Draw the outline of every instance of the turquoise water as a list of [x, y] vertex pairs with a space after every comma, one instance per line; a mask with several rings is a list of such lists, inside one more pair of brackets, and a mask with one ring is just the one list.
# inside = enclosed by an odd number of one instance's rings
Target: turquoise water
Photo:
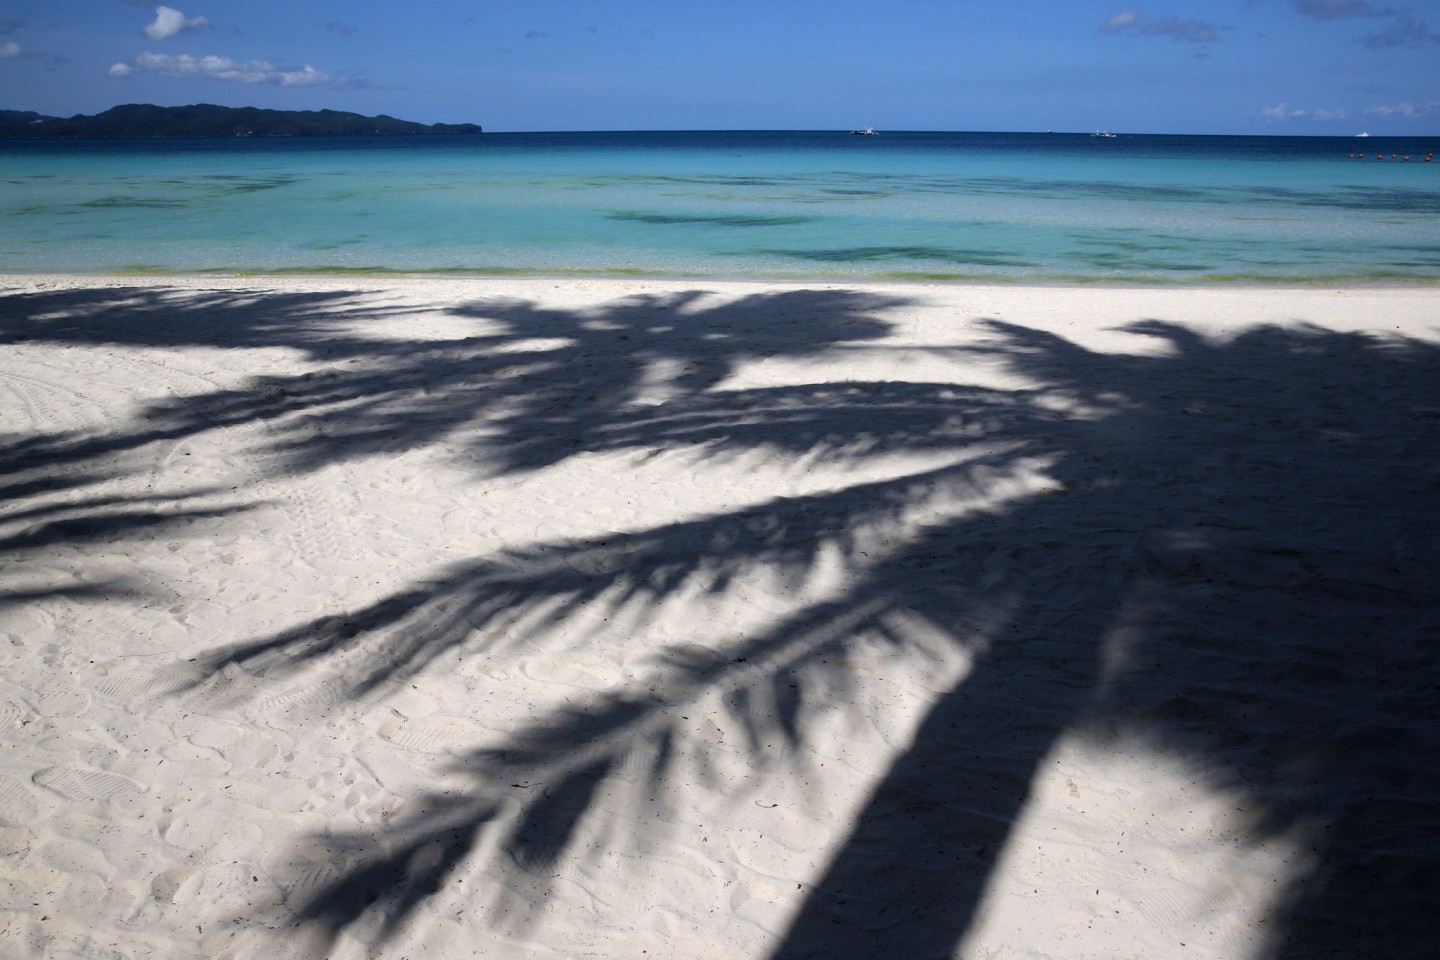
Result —
[[963, 281], [1177, 283], [1272, 282], [1425, 282], [1440, 279], [1440, 162], [1424, 162], [1440, 138], [1297, 138], [883, 133], [876, 137], [813, 133], [492, 134], [452, 139], [0, 143], [0, 272], [171, 273], [206, 271], [246, 273], [363, 271], [623, 275], [810, 280], [937, 279]]

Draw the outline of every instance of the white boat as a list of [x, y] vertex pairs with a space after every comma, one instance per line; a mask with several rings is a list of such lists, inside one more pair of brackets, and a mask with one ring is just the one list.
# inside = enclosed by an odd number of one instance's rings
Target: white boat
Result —
[[1367, 138], [1371, 136], [1367, 131], [1363, 131], [1356, 135], [1357, 138]]
[[1101, 131], [1098, 131], [1092, 135], [1092, 137], [1099, 138], [1115, 138], [1116, 134], [1108, 130]]
[[879, 134], [872, 128], [867, 127], [856, 129], [851, 131], [851, 135], [875, 136]]

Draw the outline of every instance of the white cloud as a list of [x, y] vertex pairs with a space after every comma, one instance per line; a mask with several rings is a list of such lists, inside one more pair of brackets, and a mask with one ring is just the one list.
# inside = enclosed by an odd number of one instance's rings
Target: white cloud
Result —
[[1416, 118], [1440, 112], [1440, 102], [1435, 102], [1418, 105], [1405, 101], [1392, 105], [1383, 105], [1367, 108], [1364, 113], [1380, 116], [1386, 118], [1393, 117]]
[[209, 25], [209, 21], [204, 17], [187, 18], [180, 10], [162, 5], [155, 8], [156, 20], [144, 28], [144, 33], [153, 40], [157, 41], [167, 39], [187, 30], [199, 29]]
[[1375, 106], [1359, 111], [1343, 108], [1293, 108], [1285, 101], [1274, 106], [1263, 108], [1260, 112], [1264, 118], [1274, 121], [1308, 118], [1319, 121], [1348, 121], [1361, 114], [1389, 118], [1416, 118], [1440, 112], [1440, 103], [1415, 104], [1406, 100], [1397, 104]]
[[1285, 101], [1274, 106], [1261, 109], [1261, 115], [1267, 119], [1280, 121], [1308, 116], [1308, 111], [1298, 108], [1291, 108]]
[[127, 77], [138, 71], [173, 77], [186, 77], [199, 76], [242, 83], [287, 86], [310, 86], [337, 85], [339, 81], [327, 73], [306, 65], [298, 69], [285, 69], [267, 61], [237, 61], [227, 57], [159, 54], [147, 52], [139, 55], [130, 64], [118, 63], [109, 68], [109, 76], [117, 78]]
[[1132, 26], [1136, 23], [1139, 17], [1139, 11], [1132, 9], [1116, 14], [1107, 20], [1099, 29], [1104, 32], [1111, 32], [1123, 30]]
[[1148, 16], [1139, 8], [1133, 8], [1111, 16], [1096, 29], [1103, 33], [1129, 33], [1142, 36], [1168, 37], [1174, 40], [1195, 43], [1210, 43], [1219, 40], [1218, 29], [1208, 22], [1199, 20]]
[[13, 41], [8, 41], [0, 45], [0, 59], [9, 59], [20, 55], [22, 50], [19, 44]]

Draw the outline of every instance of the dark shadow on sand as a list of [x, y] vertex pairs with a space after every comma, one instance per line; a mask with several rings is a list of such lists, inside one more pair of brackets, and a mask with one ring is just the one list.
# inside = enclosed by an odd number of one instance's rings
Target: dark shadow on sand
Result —
[[[884, 313], [904, 304], [862, 293], [800, 291], [715, 306], [700, 295], [629, 299], [586, 314], [500, 301], [457, 308], [482, 330], [464, 341], [408, 343], [336, 331], [326, 311], [269, 323], [264, 299], [231, 318], [235, 346], [294, 346], [335, 366], [155, 408], [134, 435], [192, 436], [221, 424], [266, 421], [287, 471], [444, 441], [486, 474], [543, 469], [581, 452], [688, 450], [705, 457], [759, 454], [860, 464], [885, 453], [933, 453], [948, 466], [585, 542], [542, 543], [442, 569], [375, 604], [216, 652], [208, 666], [283, 676], [345, 653], [355, 696], [380, 697], [448, 652], [505, 656], [508, 636], [570, 622], [598, 604], [646, 608], [699, 585], [717, 596], [760, 569], [801, 580], [826, 557], [842, 556], [853, 586], [708, 656], [662, 647], [647, 681], [561, 708], [544, 707], [500, 749], [472, 753], [459, 764], [473, 789], [428, 798], [388, 825], [385, 845], [351, 837], [343, 877], [293, 911], [336, 932], [362, 920], [390, 929], [470, 861], [483, 837], [499, 841], [486, 868], [538, 897], [559, 859], [588, 855], [570, 842], [582, 816], [615, 816], [635, 831], [664, 804], [666, 778], [697, 776], [684, 757], [703, 747], [685, 717], [696, 700], [717, 697], [747, 731], [755, 776], [784, 776], [812, 744], [812, 716], [858, 679], [842, 654], [863, 641], [922, 658], [938, 633], [976, 659], [969, 677], [940, 698], [871, 799], [771, 955], [775, 958], [947, 957], [962, 943], [1043, 761], [1063, 735], [1152, 748], [1186, 763], [1211, 786], [1244, 798], [1251, 840], [1304, 836], [1316, 866], [1292, 879], [1260, 957], [1427, 957], [1440, 939], [1440, 698], [1439, 410], [1440, 350], [1433, 344], [1296, 327], [1259, 327], [1222, 342], [1158, 320], [1131, 328], [1167, 349], [1141, 355], [1095, 353], [1049, 333], [991, 320], [985, 343], [950, 352], [1001, 362], [1037, 386], [1022, 391], [903, 381], [725, 389], [725, 378], [743, 363], [772, 355], [818, 358], [856, 343], [883, 350]], [[69, 295], [95, 319], [33, 339], [135, 343], [125, 304], [97, 291]], [[1008, 478], [1039, 471], [1051, 485], [981, 511], [907, 522], [926, 502], [990, 491]], [[603, 786], [640, 767], [645, 789], [619, 814], [598, 811]], [[476, 904], [499, 917], [530, 913], [521, 903]], [[893, 531], [890, 550], [872, 550], [877, 532]]]
[[[52, 570], [45, 587], [32, 584], [26, 574], [37, 567], [65, 568], [68, 563], [47, 564], [61, 555], [77, 562], [87, 549], [108, 547], [112, 551], [138, 538], [206, 529], [206, 524], [245, 512], [257, 506], [212, 489], [179, 489], [153, 494], [116, 494], [105, 490], [118, 481], [133, 480], [163, 455], [159, 451], [227, 423], [199, 409], [179, 414], [190, 402], [207, 409], [214, 397], [202, 396], [165, 403], [115, 428], [55, 430], [43, 428], [0, 437], [0, 548], [17, 561], [0, 581], [0, 603], [15, 604], [47, 598], [114, 599], [141, 597], [145, 589], [123, 577], [88, 578], [77, 574], [67, 582]], [[148, 286], [27, 293], [0, 291], [0, 349], [32, 343], [156, 347], [205, 345], [222, 348], [291, 347], [316, 353], [348, 348], [343, 337], [321, 343], [339, 313], [348, 324], [384, 315], [382, 311], [360, 306], [354, 292], [251, 295], [223, 290], [176, 290]], [[250, 422], [266, 422], [282, 414], [286, 408], [256, 380], [243, 415]], [[21, 383], [18, 395], [46, 393], [46, 385]]]

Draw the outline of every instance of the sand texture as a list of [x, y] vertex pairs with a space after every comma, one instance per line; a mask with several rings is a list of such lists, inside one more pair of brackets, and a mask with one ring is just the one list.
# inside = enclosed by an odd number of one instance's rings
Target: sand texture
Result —
[[874, 958], [1433, 958], [1440, 935], [1440, 291], [863, 287], [599, 280], [108, 279], [9, 277], [0, 289], [0, 956], [28, 958]]

